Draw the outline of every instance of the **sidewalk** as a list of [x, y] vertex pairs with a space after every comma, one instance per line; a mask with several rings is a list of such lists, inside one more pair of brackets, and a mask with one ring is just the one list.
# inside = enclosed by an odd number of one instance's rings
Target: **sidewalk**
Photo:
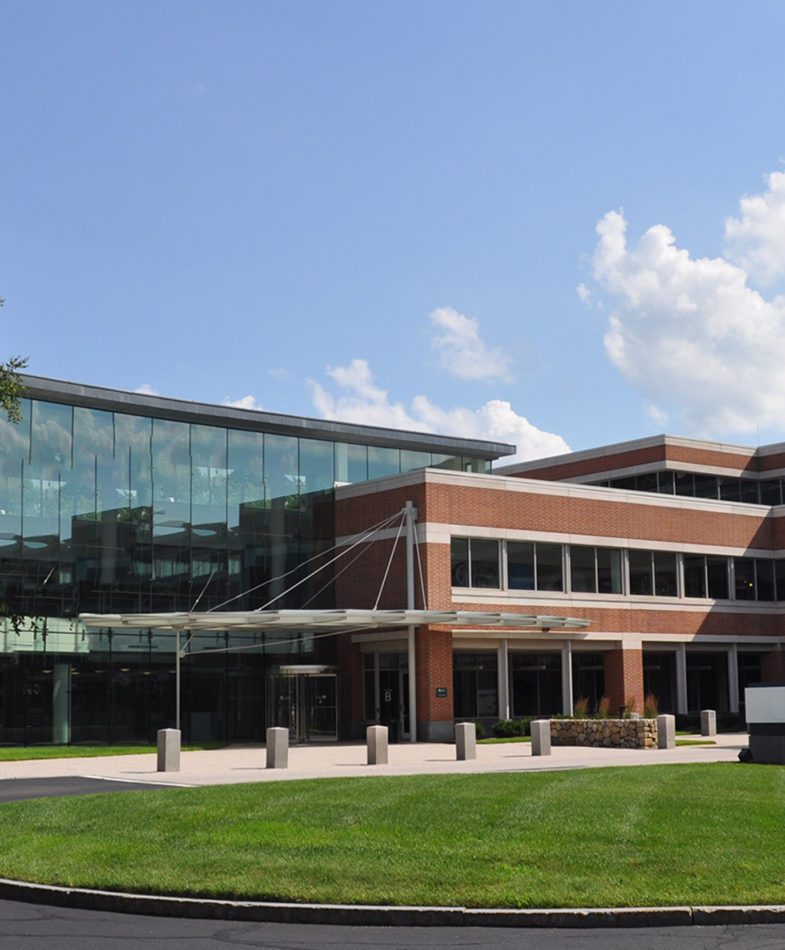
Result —
[[670, 750], [656, 750], [554, 747], [550, 756], [533, 757], [529, 743], [509, 743], [477, 746], [477, 760], [456, 762], [454, 745], [437, 743], [402, 743], [389, 746], [389, 765], [367, 766], [365, 745], [337, 743], [290, 747], [287, 770], [266, 770], [264, 745], [234, 746], [221, 750], [183, 752], [180, 772], [157, 773], [155, 754], [0, 762], [0, 779], [85, 776], [131, 782], [196, 786], [335, 777], [429, 774], [469, 774], [493, 772], [515, 772], [617, 766], [737, 761], [739, 750], [748, 745], [747, 733], [716, 735], [716, 745], [683, 746]]

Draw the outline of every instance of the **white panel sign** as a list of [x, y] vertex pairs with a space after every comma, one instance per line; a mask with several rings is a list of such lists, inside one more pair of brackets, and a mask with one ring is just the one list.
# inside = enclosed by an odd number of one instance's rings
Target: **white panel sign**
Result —
[[746, 687], [745, 692], [745, 710], [747, 723], [785, 723], [785, 686], [771, 686], [769, 687]]

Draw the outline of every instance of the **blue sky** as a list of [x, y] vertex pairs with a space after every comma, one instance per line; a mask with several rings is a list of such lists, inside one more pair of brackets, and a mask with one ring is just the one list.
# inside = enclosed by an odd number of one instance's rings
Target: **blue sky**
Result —
[[34, 374], [210, 402], [239, 401], [273, 410], [516, 440], [524, 457], [586, 447], [660, 432], [749, 443], [785, 439], [785, 90], [785, 5], [778, 2], [444, 2], [147, 2], [2, 0], [0, 80], [0, 231], [1, 355], [27, 354]]

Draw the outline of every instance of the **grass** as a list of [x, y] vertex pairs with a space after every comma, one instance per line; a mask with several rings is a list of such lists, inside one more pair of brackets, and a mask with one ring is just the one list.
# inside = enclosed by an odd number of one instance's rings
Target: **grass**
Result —
[[[27, 760], [109, 756], [156, 753], [156, 746], [150, 745], [135, 745], [89, 746], [36, 746], [20, 747], [16, 746], [0, 747], [0, 762], [7, 761], [20, 761]], [[222, 748], [224, 743], [206, 743], [195, 745], [191, 744], [182, 746], [182, 751], [193, 751]]]
[[491, 737], [476, 740], [478, 744], [499, 744], [520, 742], [527, 743], [531, 742], [531, 736], [514, 736], [512, 737]]
[[577, 770], [553, 772], [334, 779], [53, 798], [0, 805], [0, 876], [55, 884], [228, 898], [361, 903], [533, 907], [664, 905], [699, 903], [785, 903], [785, 769], [737, 763], [718, 763]]
[[712, 746], [716, 745], [716, 741], [711, 739], [677, 739], [675, 741], [676, 746]]

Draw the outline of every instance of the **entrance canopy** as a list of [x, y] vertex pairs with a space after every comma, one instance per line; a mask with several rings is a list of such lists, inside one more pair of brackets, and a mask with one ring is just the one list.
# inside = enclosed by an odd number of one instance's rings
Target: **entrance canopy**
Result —
[[348, 632], [354, 629], [392, 629], [406, 626], [437, 625], [526, 629], [583, 629], [589, 627], [589, 621], [577, 618], [546, 615], [482, 611], [418, 610], [385, 610], [340, 609], [336, 610], [286, 610], [187, 612], [132, 614], [81, 614], [80, 619], [87, 628], [126, 627], [154, 629], [252, 631], [276, 629], [334, 629]]

